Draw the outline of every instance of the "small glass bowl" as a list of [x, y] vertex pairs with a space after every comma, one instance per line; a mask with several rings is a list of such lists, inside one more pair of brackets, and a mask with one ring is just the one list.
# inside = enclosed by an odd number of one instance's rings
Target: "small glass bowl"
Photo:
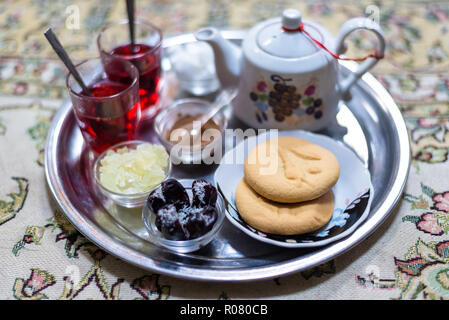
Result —
[[[166, 239], [162, 233], [158, 229], [155, 224], [156, 214], [148, 208], [148, 205], [145, 205], [142, 210], [142, 219], [144, 224], [148, 231], [150, 241], [157, 245], [164, 247], [172, 251], [180, 253], [187, 253], [195, 251], [207, 245], [221, 229], [223, 225], [225, 213], [225, 203], [219, 192], [217, 195], [216, 209], [217, 213], [217, 219], [211, 230], [205, 234], [197, 238], [189, 240], [172, 240]], [[191, 186], [194, 179], [182, 179], [178, 180], [184, 187], [189, 195], [189, 198], [192, 199], [192, 190]]]
[[155, 117], [154, 124], [155, 131], [160, 141], [169, 152], [171, 161], [175, 164], [200, 164], [203, 160], [206, 164], [214, 155], [213, 151], [222, 148], [223, 134], [227, 126], [227, 119], [223, 111], [216, 114], [212, 119], [217, 124], [220, 129], [221, 133], [220, 139], [215, 139], [200, 148], [193, 146], [186, 146], [173, 149], [176, 144], [168, 139], [167, 136], [171, 129], [178, 120], [185, 116], [192, 115], [205, 114], [211, 106], [210, 102], [201, 99], [193, 98], [175, 100], [172, 104], [165, 108]]
[[[128, 208], [134, 208], [143, 206], [145, 203], [149, 194], [156, 188], [159, 187], [160, 183], [154, 187], [147, 191], [138, 193], [131, 194], [127, 194], [119, 193], [112, 191], [103, 186], [100, 181], [100, 171], [101, 161], [106, 155], [109, 150], [113, 150], [115, 151], [118, 149], [126, 146], [130, 149], [136, 149], [138, 145], [150, 142], [148, 142], [137, 140], [132, 140], [120, 143], [119, 143], [109, 148], [100, 155], [96, 160], [93, 167], [93, 170], [96, 184], [97, 184], [101, 192], [107, 197], [119, 205]], [[168, 164], [165, 171], [166, 174], [164, 179], [161, 182], [165, 180], [170, 176], [171, 172], [171, 163], [169, 158], [168, 160]]]
[[167, 54], [173, 69], [175, 72], [181, 86], [184, 90], [196, 96], [204, 96], [218, 90], [220, 86], [215, 70], [214, 55], [212, 48], [204, 42], [196, 41], [167, 48]]

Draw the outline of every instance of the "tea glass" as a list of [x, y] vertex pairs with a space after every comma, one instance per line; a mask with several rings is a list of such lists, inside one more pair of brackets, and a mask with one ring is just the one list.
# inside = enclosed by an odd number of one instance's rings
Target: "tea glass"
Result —
[[139, 72], [139, 92], [142, 115], [149, 117], [156, 115], [160, 108], [158, 103], [159, 99], [161, 79], [162, 31], [158, 28], [150, 23], [139, 20], [135, 20], [134, 26], [135, 30], [135, 44], [133, 49], [130, 42], [129, 27], [129, 20], [124, 20], [117, 23], [108, 25], [103, 28], [97, 38], [97, 43], [101, 58], [104, 59], [111, 55], [118, 58], [124, 59], [133, 63]]
[[[92, 151], [99, 153], [120, 142], [134, 139], [137, 126], [140, 119], [138, 70], [128, 61], [111, 57], [105, 59], [93, 58], [80, 63], [75, 67], [89, 90], [89, 96], [84, 92], [71, 73], [67, 76], [66, 83], [73, 106], [75, 117], [84, 139]], [[115, 79], [126, 75], [126, 81], [118, 82]]]

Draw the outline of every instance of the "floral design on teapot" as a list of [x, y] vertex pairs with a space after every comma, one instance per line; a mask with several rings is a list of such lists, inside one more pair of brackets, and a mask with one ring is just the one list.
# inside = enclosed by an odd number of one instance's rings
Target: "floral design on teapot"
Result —
[[268, 121], [269, 117], [273, 117], [276, 121], [281, 122], [285, 121], [288, 117], [294, 116], [299, 117], [306, 114], [312, 116], [316, 119], [320, 119], [323, 115], [322, 108], [322, 99], [314, 96], [317, 91], [317, 86], [314, 81], [308, 84], [304, 87], [302, 94], [298, 88], [291, 84], [292, 79], [286, 78], [275, 74], [270, 76], [271, 83], [263, 79], [257, 82], [255, 86], [248, 96], [254, 103], [257, 108], [255, 114], [258, 122]]

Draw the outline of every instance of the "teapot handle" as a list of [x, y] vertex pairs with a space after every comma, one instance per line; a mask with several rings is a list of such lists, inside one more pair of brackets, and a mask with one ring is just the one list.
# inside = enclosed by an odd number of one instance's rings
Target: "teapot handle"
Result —
[[[376, 55], [383, 58], [386, 42], [386, 40], [383, 32], [379, 24], [368, 18], [353, 18], [344, 23], [340, 29], [336, 42], [336, 54], [339, 55], [343, 54], [347, 48], [344, 42], [345, 38], [352, 32], [356, 30], [363, 29], [369, 30], [375, 33], [378, 41], [376, 51]], [[345, 78], [340, 80], [338, 84], [342, 99], [349, 100], [351, 96], [349, 90], [353, 84], [378, 62], [379, 58], [370, 57], [359, 65], [356, 71], [352, 72]]]

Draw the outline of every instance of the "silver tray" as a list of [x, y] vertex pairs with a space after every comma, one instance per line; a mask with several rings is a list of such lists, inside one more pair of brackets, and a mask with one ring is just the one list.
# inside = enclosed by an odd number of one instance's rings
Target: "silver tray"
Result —
[[[146, 239], [146, 231], [141, 220], [140, 210], [121, 210], [100, 196], [90, 177], [91, 153], [85, 152], [85, 145], [72, 113], [70, 98], [65, 101], [55, 116], [48, 134], [45, 157], [45, 173], [50, 190], [64, 214], [80, 232], [94, 243], [108, 252], [130, 263], [145, 269], [179, 278], [214, 281], [243, 281], [272, 278], [307, 269], [334, 258], [362, 241], [384, 221], [399, 200], [407, 179], [410, 162], [410, 147], [406, 126], [398, 108], [390, 95], [372, 75], [366, 74], [352, 89], [352, 100], [341, 104], [337, 119], [339, 125], [346, 128], [332, 129], [325, 133], [342, 141], [356, 152], [370, 171], [375, 195], [368, 219], [352, 234], [341, 240], [320, 248], [300, 249], [285, 249], [259, 242], [249, 237], [226, 221], [220, 233], [209, 245], [192, 254], [176, 254], [154, 245]], [[178, 178], [212, 177], [216, 167], [197, 166], [191, 167], [178, 167], [173, 170], [173, 175]], [[191, 33], [164, 39], [164, 48], [195, 41]], [[240, 44], [246, 31], [224, 31], [223, 36]], [[356, 63], [346, 62], [341, 64], [341, 73], [347, 73], [356, 69]], [[140, 138], [154, 140], [149, 123], [140, 133]], [[239, 122], [231, 118], [230, 127], [240, 127]], [[170, 72], [170, 62], [164, 61], [165, 72]]]

